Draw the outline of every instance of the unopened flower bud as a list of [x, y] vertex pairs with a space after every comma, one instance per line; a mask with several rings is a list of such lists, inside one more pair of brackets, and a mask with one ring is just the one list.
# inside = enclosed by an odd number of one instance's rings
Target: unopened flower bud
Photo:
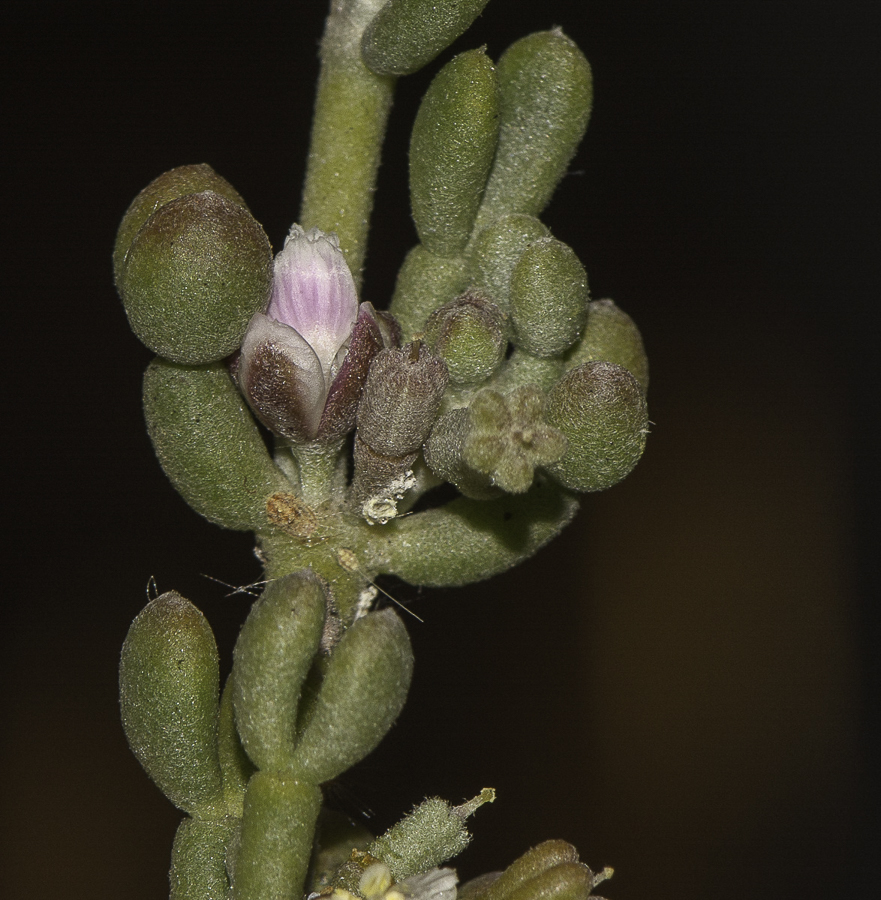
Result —
[[166, 359], [191, 366], [220, 360], [239, 348], [252, 315], [266, 308], [272, 279], [271, 247], [264, 231], [244, 206], [210, 190], [186, 195], [161, 205], [136, 232], [122, 260], [117, 283], [132, 329], [149, 348]]
[[359, 306], [354, 282], [335, 236], [316, 229], [306, 232], [295, 224], [276, 260], [271, 300], [265, 315], [256, 313], [248, 326], [236, 375], [241, 388], [257, 417], [271, 430], [296, 443], [339, 438], [353, 427], [357, 403], [372, 357], [384, 346], [383, 329], [392, 337], [388, 323], [382, 329], [369, 302]]
[[561, 484], [573, 490], [585, 492], [602, 490], [613, 485], [628, 475], [643, 454], [648, 430], [648, 415], [643, 391], [633, 375], [623, 367], [608, 362], [588, 362], [568, 372], [550, 392], [545, 411], [546, 419], [564, 434], [568, 441], [568, 449], [561, 459], [545, 467]]
[[512, 340], [515, 345], [539, 357], [553, 357], [562, 354], [578, 340], [584, 329], [588, 313], [588, 287], [585, 269], [572, 249], [553, 237], [533, 242], [524, 250], [513, 269], [510, 282], [510, 300], [514, 334]]
[[418, 451], [427, 437], [436, 418], [442, 397], [448, 382], [447, 368], [443, 361], [427, 351], [420, 342], [416, 341], [397, 349], [384, 349], [373, 360], [358, 410], [357, 421], [357, 436], [376, 453], [390, 457], [401, 456]]
[[438, 309], [429, 317], [425, 330], [425, 340], [433, 352], [444, 360], [447, 366], [451, 382], [455, 384], [479, 383], [490, 377], [503, 361], [507, 344], [505, 333], [505, 318], [499, 307], [477, 292], [470, 291]]

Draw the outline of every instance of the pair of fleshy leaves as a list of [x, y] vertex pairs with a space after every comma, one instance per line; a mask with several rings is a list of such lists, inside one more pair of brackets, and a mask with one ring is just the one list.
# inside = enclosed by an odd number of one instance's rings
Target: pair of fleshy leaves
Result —
[[314, 228], [307, 232], [295, 224], [275, 261], [272, 294], [266, 313], [255, 313], [249, 324], [236, 369], [236, 378], [257, 418], [272, 431], [294, 442], [329, 441], [343, 436], [354, 427], [358, 400], [373, 357], [384, 347], [398, 345], [399, 331], [390, 316], [376, 311], [370, 302], [358, 303], [356, 287], [336, 237]]

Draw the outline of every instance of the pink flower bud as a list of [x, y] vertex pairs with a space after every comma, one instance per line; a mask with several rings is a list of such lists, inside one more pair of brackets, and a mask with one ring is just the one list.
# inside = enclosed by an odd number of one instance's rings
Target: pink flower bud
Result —
[[353, 428], [358, 399], [372, 358], [384, 345], [383, 335], [389, 328], [381, 327], [371, 303], [358, 303], [356, 288], [335, 234], [326, 234], [315, 227], [307, 232], [295, 224], [275, 260], [271, 299], [266, 313], [253, 315], [243, 342], [237, 372], [238, 384], [259, 420], [271, 430], [296, 443], [338, 438]]
[[297, 331], [315, 353], [327, 378], [335, 375], [342, 360], [336, 361], [340, 351], [347, 346], [358, 315], [358, 299], [354, 282], [335, 233], [326, 234], [315, 227], [306, 233], [299, 225], [294, 225], [275, 260], [273, 286], [267, 314], [270, 318]]

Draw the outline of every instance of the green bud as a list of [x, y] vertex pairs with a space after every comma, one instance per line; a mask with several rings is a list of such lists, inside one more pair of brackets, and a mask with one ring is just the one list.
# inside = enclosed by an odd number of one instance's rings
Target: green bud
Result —
[[318, 693], [310, 704], [295, 751], [295, 771], [307, 781], [317, 784], [335, 778], [373, 750], [395, 721], [405, 701], [412, 674], [413, 658], [411, 645], [404, 625], [391, 609], [366, 614], [349, 627], [330, 655]]
[[243, 398], [233, 383], [224, 365], [217, 363], [201, 367], [186, 367], [157, 358], [146, 370], [143, 388], [143, 402], [148, 431], [162, 468], [180, 494], [194, 510], [216, 524], [236, 530], [251, 530], [266, 525], [266, 499], [276, 492], [290, 490], [290, 485], [272, 461]]
[[430, 349], [446, 363], [452, 384], [472, 384], [484, 381], [492, 375], [503, 362], [507, 346], [505, 318], [498, 306], [477, 292], [469, 291], [460, 297], [443, 305], [430, 316], [425, 326], [425, 339]]
[[586, 492], [606, 489], [626, 477], [638, 462], [644, 450], [648, 428], [648, 416], [644, 394], [639, 384], [630, 372], [620, 366], [605, 362], [589, 362], [569, 371], [550, 392], [545, 412], [548, 422], [557, 427], [568, 439], [568, 448], [564, 456], [546, 468], [561, 484], [573, 490]]
[[448, 382], [448, 374], [444, 362], [427, 351], [420, 342], [416, 341], [398, 349], [391, 348], [380, 351], [374, 358], [362, 393], [357, 415], [357, 436], [376, 453], [386, 456], [401, 456], [418, 451], [428, 435], [437, 416], [443, 394]]
[[511, 313], [514, 329], [513, 343], [538, 357], [553, 357], [562, 354], [579, 339], [584, 329], [588, 312], [588, 289], [586, 272], [574, 251], [565, 244], [553, 238], [546, 238], [529, 245], [520, 256], [511, 275], [510, 288]]
[[444, 587], [457, 586], [479, 581], [508, 570], [533, 555], [569, 523], [578, 509], [578, 501], [554, 485], [540, 478], [526, 494], [507, 495], [491, 500], [455, 499], [443, 506], [396, 519], [384, 527], [387, 538], [386, 555], [381, 571], [398, 576], [411, 584]]
[[462, 35], [482, 11], [489, 0], [389, 0], [366, 29], [362, 39], [361, 50], [365, 65], [379, 75], [402, 75], [414, 73], [430, 62], [457, 38]]
[[180, 166], [162, 174], [140, 192], [128, 208], [118, 229], [113, 258], [115, 280], [118, 286], [127, 254], [136, 234], [157, 209], [171, 201], [187, 195], [211, 191], [246, 209], [245, 201], [231, 185], [207, 164]]
[[174, 199], [158, 208], [137, 232], [126, 255], [117, 283], [131, 326], [142, 342], [159, 355], [180, 363], [195, 365], [219, 360], [238, 349], [253, 313], [264, 311], [269, 298], [273, 272], [271, 247], [265, 233], [246, 208], [210, 190]]
[[440, 71], [431, 84], [421, 104], [414, 125], [410, 146], [410, 183], [412, 214], [422, 244], [431, 252], [443, 257], [455, 257], [463, 251], [470, 237], [495, 152], [498, 135], [498, 92], [493, 64], [481, 49], [458, 55]]
[[186, 818], [179, 827], [174, 840], [169, 878], [170, 882], [170, 900], [228, 900], [229, 886], [226, 865], [227, 846], [239, 820], [231, 818], [216, 822], [208, 822]]
[[308, 569], [271, 582], [253, 607], [241, 630], [234, 652], [233, 683], [233, 703], [237, 728], [242, 744], [257, 768], [275, 771], [289, 770], [293, 760], [298, 708], [302, 687], [319, 647], [326, 615], [326, 591], [319, 578]]
[[566, 368], [573, 368], [586, 362], [598, 360], [615, 363], [629, 370], [642, 387], [643, 391], [647, 391], [649, 379], [649, 366], [641, 335], [634, 321], [610, 299], [603, 299], [589, 303], [587, 326], [581, 339], [565, 358]]
[[122, 649], [119, 681], [122, 722], [131, 749], [151, 778], [175, 805], [194, 815], [211, 815], [223, 800], [217, 741], [219, 679], [217, 650], [210, 626], [196, 606], [175, 592], [167, 592], [149, 603], [132, 623]]
[[529, 35], [514, 43], [498, 61], [500, 92], [500, 124], [499, 145], [485, 193], [479, 221], [486, 223], [497, 217], [512, 213], [540, 214], [567, 168], [586, 129], [592, 102], [592, 80], [589, 64], [575, 43], [558, 29]]
[[550, 230], [535, 217], [519, 214], [502, 217], [480, 231], [470, 253], [475, 288], [483, 292], [503, 310], [507, 312], [510, 308], [510, 281], [514, 267], [527, 246], [536, 241], [550, 236]]
[[467, 288], [470, 278], [465, 258], [442, 258], [417, 245], [407, 255], [398, 273], [395, 290], [389, 310], [400, 325], [404, 336], [412, 338], [421, 332], [429, 315], [435, 309], [458, 296]]
[[386, 864], [396, 881], [429, 870], [462, 852], [472, 839], [464, 822], [483, 803], [495, 801], [495, 792], [491, 789], [485, 789], [473, 800], [459, 807], [452, 807], [448, 802], [438, 798], [431, 798], [422, 802], [408, 815], [370, 845], [367, 852], [371, 856], [381, 860]]
[[245, 798], [241, 832], [235, 856], [231, 900], [299, 900], [302, 896], [310, 861], [316, 824], [322, 801], [320, 788], [278, 773], [258, 771], [250, 780]]
[[549, 840], [530, 849], [513, 863], [486, 889], [480, 893], [480, 900], [507, 900], [513, 892], [540, 874], [562, 863], [578, 863], [578, 853], [572, 845], [561, 840]]

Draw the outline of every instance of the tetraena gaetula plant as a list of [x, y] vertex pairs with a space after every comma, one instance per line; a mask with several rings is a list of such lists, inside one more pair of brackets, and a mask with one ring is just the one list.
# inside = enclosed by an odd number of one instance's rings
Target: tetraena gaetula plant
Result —
[[[217, 652], [210, 626], [192, 603], [172, 591], [152, 600], [132, 624], [121, 655], [120, 690], [123, 722], [130, 745], [149, 775], [186, 816], [175, 838], [170, 877], [173, 900], [298, 900], [305, 895], [372, 900], [455, 900], [456, 873], [441, 866], [470, 841], [465, 819], [495, 795], [490, 788], [461, 806], [429, 798], [378, 839], [323, 809], [322, 788], [373, 750], [400, 713], [414, 662], [406, 629], [393, 609], [374, 610], [375, 578], [389, 573], [415, 585], [460, 586], [506, 570], [534, 554], [574, 517], [580, 493], [608, 488], [631, 472], [645, 445], [647, 366], [639, 331], [611, 300], [591, 301], [583, 263], [538, 218], [565, 172], [588, 123], [592, 96], [590, 67], [578, 47], [559, 29], [526, 36], [493, 62], [483, 49], [462, 52], [439, 69], [418, 110], [410, 144], [410, 197], [419, 241], [404, 261], [387, 312], [357, 298], [381, 144], [396, 78], [425, 66], [466, 30], [488, 0], [334, 0], [327, 24], [301, 215], [277, 256], [238, 192], [207, 165], [186, 165], [161, 175], [136, 197], [120, 225], [114, 256], [115, 281], [134, 332], [157, 355], [144, 377], [143, 402], [149, 434], [165, 473], [192, 509], [224, 528], [253, 531], [268, 584], [241, 628], [229, 680], [221, 693]], [[583, 900], [609, 873], [594, 874], [565, 842], [551, 841], [530, 850], [501, 875], [481, 877], [457, 889], [461, 900]]]

